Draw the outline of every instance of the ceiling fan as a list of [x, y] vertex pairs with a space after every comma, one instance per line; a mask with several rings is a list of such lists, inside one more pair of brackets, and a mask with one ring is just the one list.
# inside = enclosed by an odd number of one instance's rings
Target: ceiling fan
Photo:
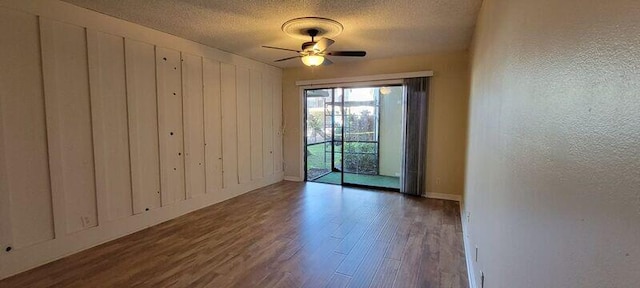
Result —
[[311, 38], [311, 42], [306, 42], [302, 44], [301, 50], [296, 50], [284, 48], [268, 46], [261, 46], [267, 48], [296, 52], [300, 55], [276, 60], [273, 62], [279, 62], [293, 59], [300, 58], [305, 65], [310, 66], [329, 65], [334, 63], [325, 56], [336, 56], [359, 57], [363, 57], [366, 55], [366, 51], [326, 51], [326, 49], [336, 41], [328, 38], [322, 38], [315, 42], [315, 37], [319, 34], [319, 30], [311, 28], [306, 31]]

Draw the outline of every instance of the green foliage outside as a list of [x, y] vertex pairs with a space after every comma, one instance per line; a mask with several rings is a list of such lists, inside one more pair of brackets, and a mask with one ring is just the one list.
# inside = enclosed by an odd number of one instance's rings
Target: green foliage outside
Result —
[[307, 117], [307, 128], [311, 135], [309, 135], [307, 139], [308, 143], [316, 143], [320, 142], [325, 141], [327, 137], [325, 131], [323, 119], [324, 115], [322, 111], [310, 111]]
[[[372, 113], [368, 110], [362, 110], [359, 114], [349, 113], [346, 118], [347, 122], [345, 140], [344, 155], [344, 171], [352, 173], [360, 174], [377, 175], [379, 162], [377, 153], [378, 153], [376, 129], [375, 124], [376, 119]], [[351, 141], [370, 141], [368, 142], [349, 142]]]
[[318, 143], [320, 144], [307, 145], [307, 168], [310, 169], [314, 168], [317, 169], [330, 170], [330, 154], [327, 154], [327, 162], [325, 162], [324, 143]]
[[[378, 149], [377, 136], [375, 132], [375, 117], [367, 110], [363, 110], [359, 114], [353, 113], [344, 116], [347, 123], [346, 128], [344, 155], [344, 172], [360, 174], [377, 175], [379, 162], [377, 153]], [[322, 111], [310, 111], [307, 117], [307, 128], [310, 134], [307, 140], [310, 143], [318, 143], [307, 146], [307, 171], [309, 179], [321, 175], [332, 170], [331, 161], [331, 144], [320, 143], [317, 142], [330, 140], [325, 133], [324, 119], [325, 115]], [[336, 150], [334, 167], [341, 169], [342, 161], [342, 148], [339, 141], [334, 144]], [[370, 142], [356, 142], [358, 141], [372, 141]]]
[[377, 143], [346, 142], [344, 152], [344, 163], [345, 167], [344, 171], [347, 172], [359, 174], [376, 175], [378, 174], [378, 166]]

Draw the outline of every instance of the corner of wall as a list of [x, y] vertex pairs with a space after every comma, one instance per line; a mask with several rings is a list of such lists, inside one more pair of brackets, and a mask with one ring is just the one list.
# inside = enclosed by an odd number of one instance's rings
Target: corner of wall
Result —
[[473, 265], [473, 260], [471, 256], [473, 253], [471, 248], [469, 239], [470, 239], [468, 227], [467, 226], [468, 222], [468, 218], [466, 217], [467, 213], [464, 200], [464, 196], [460, 202], [459, 201], [460, 207], [460, 213], [461, 221], [463, 236], [463, 242], [465, 254], [465, 259], [467, 270], [467, 275], [470, 288], [477, 288], [474, 266]]

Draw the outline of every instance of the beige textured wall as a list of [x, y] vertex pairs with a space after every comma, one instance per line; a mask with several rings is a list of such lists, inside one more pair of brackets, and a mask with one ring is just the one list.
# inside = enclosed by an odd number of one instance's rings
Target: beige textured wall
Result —
[[295, 82], [301, 80], [321, 79], [430, 70], [434, 71], [431, 86], [427, 174], [427, 192], [460, 195], [463, 191], [468, 99], [468, 52], [456, 52], [439, 54], [371, 60], [356, 61], [344, 64], [338, 64], [314, 69], [303, 67], [285, 69], [283, 73], [283, 111], [286, 127], [284, 138], [284, 146], [285, 176], [294, 177], [304, 177], [300, 173], [300, 146], [301, 133], [299, 125], [301, 119], [300, 114], [301, 96]]
[[640, 23], [640, 2], [635, 0], [601, 1], [566, 0], [562, 1], [485, 0], [475, 35], [472, 62], [469, 140], [465, 208], [471, 215], [467, 227], [469, 247], [478, 246], [479, 254], [473, 270], [479, 288], [480, 269], [485, 273], [485, 287], [638, 287], [640, 280]]

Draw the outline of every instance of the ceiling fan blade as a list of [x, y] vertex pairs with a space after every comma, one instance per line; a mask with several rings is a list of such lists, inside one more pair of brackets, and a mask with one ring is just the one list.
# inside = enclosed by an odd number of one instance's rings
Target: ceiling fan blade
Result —
[[329, 51], [331, 52], [327, 52], [326, 55], [336, 56], [340, 56], [359, 57], [363, 57], [366, 55], [366, 51]]
[[333, 61], [332, 61], [325, 57], [324, 60], [325, 61], [321, 64], [324, 66], [330, 65], [333, 64]]
[[281, 50], [287, 51], [298, 52], [298, 53], [302, 51], [290, 49], [277, 47], [269, 46], [262, 46], [263, 48], [267, 48]]
[[281, 59], [276, 60], [273, 62], [279, 62], [288, 60], [303, 57], [301, 56], [292, 56], [294, 57], [289, 57]]
[[314, 44], [313, 49], [316, 51], [321, 52], [325, 50], [335, 42], [334, 40], [327, 38], [322, 38]]

